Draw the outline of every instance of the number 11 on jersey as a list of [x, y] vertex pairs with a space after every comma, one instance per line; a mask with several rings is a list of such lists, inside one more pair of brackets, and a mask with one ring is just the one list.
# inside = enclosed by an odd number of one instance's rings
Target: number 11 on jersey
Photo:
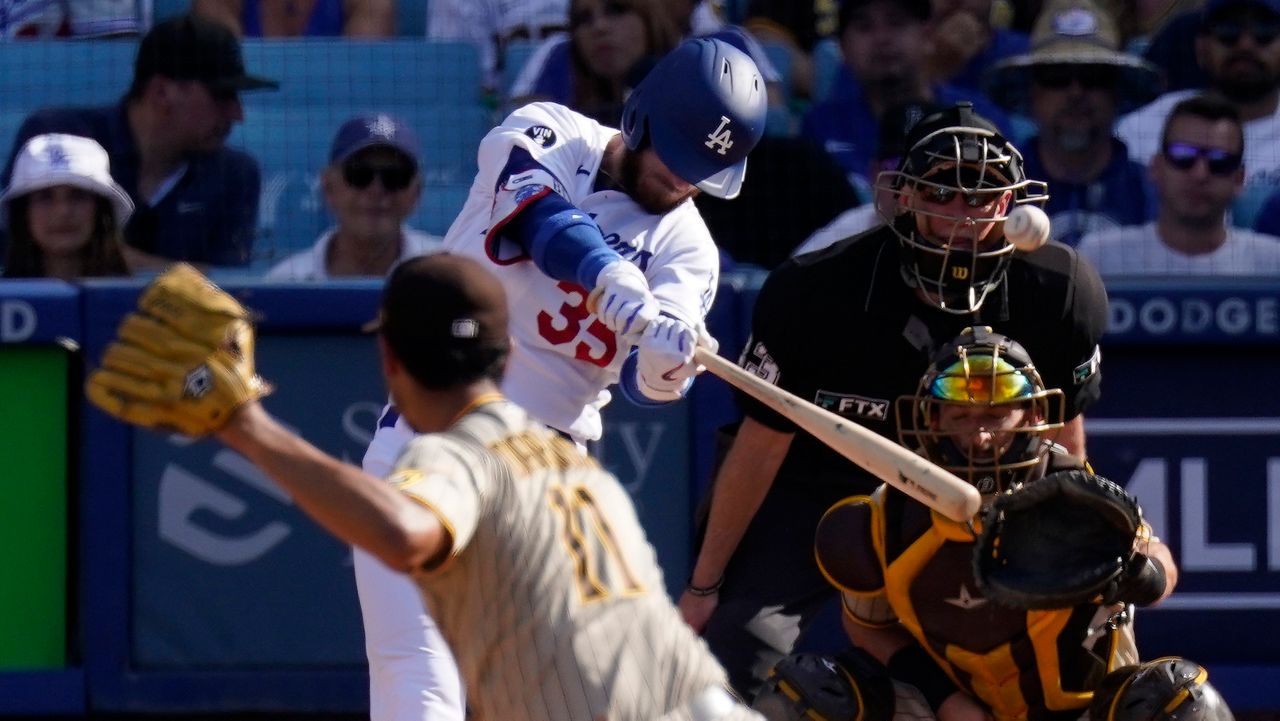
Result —
[[573, 561], [581, 600], [588, 603], [601, 600], [615, 594], [636, 595], [644, 593], [645, 589], [628, 565], [620, 550], [611, 528], [588, 490], [583, 487], [552, 486], [548, 491], [548, 504], [563, 518], [564, 546]]

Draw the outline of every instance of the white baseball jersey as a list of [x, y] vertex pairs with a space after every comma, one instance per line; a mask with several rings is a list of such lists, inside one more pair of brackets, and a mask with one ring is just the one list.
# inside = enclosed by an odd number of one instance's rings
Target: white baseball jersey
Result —
[[718, 282], [719, 254], [692, 200], [663, 215], [651, 215], [619, 190], [595, 190], [604, 147], [618, 132], [556, 103], [534, 103], [517, 110], [482, 140], [478, 160], [480, 170], [464, 208], [445, 236], [445, 250], [480, 259], [499, 277], [507, 293], [514, 348], [502, 391], [545, 423], [581, 439], [596, 440], [601, 434], [599, 411], [609, 400], [608, 386], [618, 382], [620, 368], [631, 348], [585, 309], [587, 289], [547, 277], [516, 244], [502, 239], [497, 228], [519, 210], [523, 194], [543, 185], [593, 217], [609, 245], [642, 270], [665, 313], [696, 327], [710, 308]]
[[[538, 721], [760, 718], [725, 698], [726, 675], [702, 640], [686, 625], [667, 596], [661, 571], [624, 487], [591, 458], [552, 431], [530, 419], [522, 409], [496, 396], [481, 397], [447, 432], [416, 437], [405, 449], [388, 480], [432, 510], [448, 530], [453, 547], [437, 567], [414, 574], [428, 607], [454, 652], [476, 718]], [[689, 707], [707, 693], [718, 694], [721, 704], [714, 713], [695, 714]]]
[[[587, 289], [548, 277], [513, 243], [503, 240], [497, 231], [541, 186], [551, 189], [594, 218], [609, 245], [642, 270], [665, 313], [696, 327], [712, 305], [718, 283], [720, 255], [692, 200], [663, 215], [651, 215], [619, 190], [595, 190], [604, 148], [617, 131], [556, 103], [534, 103], [517, 110], [483, 139], [479, 149], [478, 173], [464, 207], [445, 236], [444, 250], [477, 258], [499, 277], [507, 293], [513, 347], [502, 391], [539, 420], [584, 442], [601, 436], [600, 409], [611, 399], [607, 387], [617, 382], [630, 347], [586, 309]], [[404, 420], [391, 418], [379, 427], [368, 453], [391, 459], [413, 433]]]

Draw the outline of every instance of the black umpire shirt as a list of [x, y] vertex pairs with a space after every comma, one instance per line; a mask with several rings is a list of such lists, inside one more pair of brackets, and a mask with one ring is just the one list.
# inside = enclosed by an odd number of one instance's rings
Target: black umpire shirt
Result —
[[[977, 315], [948, 313], [922, 302], [901, 276], [899, 240], [889, 227], [880, 226], [818, 252], [789, 260], [768, 276], [755, 305], [752, 334], [739, 363], [785, 390], [897, 441], [895, 399], [914, 392], [934, 353], [969, 325], [988, 325], [1025, 346], [1047, 387], [1064, 391], [1068, 421], [1098, 399], [1100, 379], [1098, 343], [1107, 321], [1107, 297], [1097, 272], [1070, 247], [1052, 241], [1032, 254], [1014, 254], [1004, 282], [989, 294]], [[879, 481], [757, 401], [740, 395], [744, 414], [768, 427], [796, 434], [776, 479], [755, 520], [768, 525], [771, 517], [799, 528], [809, 513], [821, 513], [832, 503], [849, 495], [872, 492]]]

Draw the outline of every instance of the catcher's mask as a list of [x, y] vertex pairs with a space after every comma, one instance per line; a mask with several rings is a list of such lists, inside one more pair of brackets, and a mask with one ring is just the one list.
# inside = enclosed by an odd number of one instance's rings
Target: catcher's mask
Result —
[[[881, 172], [876, 179], [877, 188], [893, 194], [895, 215], [885, 219], [899, 239], [903, 277], [909, 285], [920, 289], [928, 302], [945, 311], [961, 314], [974, 313], [1003, 279], [1015, 248], [1003, 237], [1003, 222], [1017, 203], [1041, 204], [1048, 199], [1046, 183], [1025, 178], [1021, 154], [990, 121], [975, 113], [971, 103], [962, 102], [921, 119], [910, 131], [898, 170]], [[958, 210], [952, 200], [957, 193], [965, 200]]]
[[1164, 657], [1136, 665], [1123, 666], [1109, 673], [1094, 692], [1089, 716], [1092, 721], [1234, 721], [1234, 716], [1221, 696], [1209, 682], [1207, 671], [1198, 664], [1182, 657]]
[[[967, 328], [939, 352], [921, 380], [915, 394], [898, 398], [897, 419], [899, 441], [906, 447], [920, 449], [929, 460], [966, 479], [985, 496], [1012, 489], [1041, 472], [1042, 461], [1063, 423], [1064, 397], [1059, 389], [1046, 389], [1026, 350], [1018, 343], [981, 325]], [[1020, 423], [1012, 428], [991, 429], [991, 454], [969, 446], [968, 450], [955, 440], [955, 429], [943, 428], [944, 423], [958, 415], [947, 407], [972, 409], [1009, 408], [1024, 411]]]

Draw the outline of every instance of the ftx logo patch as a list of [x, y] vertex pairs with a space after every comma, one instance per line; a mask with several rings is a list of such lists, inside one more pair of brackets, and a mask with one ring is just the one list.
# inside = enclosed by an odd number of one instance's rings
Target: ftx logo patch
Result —
[[835, 393], [819, 389], [815, 395], [814, 403], [820, 407], [844, 417], [871, 420], [886, 421], [889, 407], [889, 401], [850, 394]]
[[551, 128], [540, 125], [529, 127], [524, 133], [536, 142], [540, 147], [547, 148], [555, 144], [556, 140], [556, 134]]

